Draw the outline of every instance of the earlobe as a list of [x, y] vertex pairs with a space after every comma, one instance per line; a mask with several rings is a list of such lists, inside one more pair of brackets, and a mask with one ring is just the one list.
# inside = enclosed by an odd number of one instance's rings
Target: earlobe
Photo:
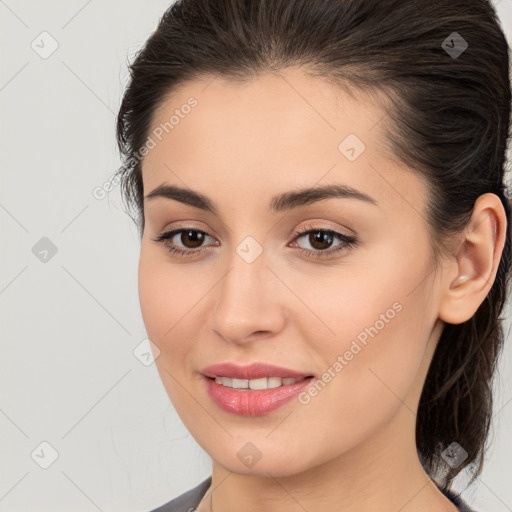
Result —
[[454, 324], [460, 324], [470, 319], [485, 299], [494, 282], [497, 270], [504, 246], [506, 237], [507, 221], [506, 214], [500, 199], [495, 194], [487, 193], [480, 196], [475, 203], [472, 215], [463, 233], [457, 253], [450, 262], [449, 267], [445, 269], [442, 287], [439, 315], [440, 319], [447, 323]]

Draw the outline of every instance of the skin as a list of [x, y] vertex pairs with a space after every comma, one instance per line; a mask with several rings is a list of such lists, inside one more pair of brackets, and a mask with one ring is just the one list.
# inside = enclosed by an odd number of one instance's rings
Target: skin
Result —
[[[455, 239], [435, 271], [424, 210], [428, 195], [424, 179], [395, 161], [384, 146], [385, 115], [371, 96], [352, 96], [318, 78], [309, 77], [299, 69], [290, 68], [277, 74], [264, 74], [244, 84], [210, 77], [186, 83], [167, 97], [153, 117], [151, 130], [163, 123], [193, 95], [199, 104], [146, 155], [142, 168], [145, 195], [163, 183], [190, 188], [210, 198], [218, 206], [219, 216], [164, 197], [144, 201], [145, 222], [139, 264], [139, 291], [142, 314], [149, 337], [158, 349], [156, 364], [167, 393], [187, 429], [213, 460], [212, 485], [197, 510], [222, 512], [247, 511], [312, 512], [328, 510], [397, 512], [457, 511], [435, 486], [418, 461], [415, 442], [416, 411], [424, 380], [444, 322], [459, 323], [470, 318], [486, 296], [494, 280], [505, 240], [506, 216], [498, 196], [485, 194], [477, 200], [468, 229]], [[268, 362], [321, 377], [350, 346], [353, 340], [397, 302], [403, 307], [307, 405], [294, 400], [263, 417], [241, 417], [221, 410], [209, 397], [200, 371], [208, 365], [228, 361], [243, 365], [255, 362]], [[334, 183], [348, 185], [373, 197], [377, 206], [352, 198], [332, 198], [272, 216], [266, 208], [273, 195], [304, 187]], [[325, 258], [303, 255], [299, 249], [322, 252], [307, 236], [296, 237], [297, 229], [307, 225], [357, 236], [359, 244]], [[207, 232], [200, 255], [180, 257], [170, 254], [164, 243], [153, 240], [164, 232], [181, 227]], [[337, 146], [351, 132], [367, 146], [356, 160], [349, 161]], [[264, 252], [249, 264], [235, 250], [248, 235], [256, 239]], [[237, 452], [250, 441], [262, 456], [251, 468], [238, 459]], [[185, 251], [198, 247], [178, 234], [171, 241]], [[324, 250], [335, 250], [342, 243], [335, 237]]]

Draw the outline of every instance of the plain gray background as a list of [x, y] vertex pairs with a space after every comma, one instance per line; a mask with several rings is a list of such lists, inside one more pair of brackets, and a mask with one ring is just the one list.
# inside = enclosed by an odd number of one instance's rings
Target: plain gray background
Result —
[[[0, 394], [0, 510], [5, 512], [38, 511], [148, 511], [199, 483], [210, 474], [210, 459], [190, 436], [170, 403], [155, 366], [144, 359], [146, 334], [139, 309], [137, 290], [138, 235], [130, 218], [124, 212], [117, 185], [108, 193], [109, 181], [119, 164], [113, 124], [127, 78], [127, 63], [154, 29], [171, 1], [72, 0], [37, 1], [0, 1], [1, 64], [0, 68], [1, 156], [0, 218], [2, 233], [2, 263], [0, 267], [0, 302], [2, 310]], [[500, 363], [492, 436], [493, 442], [481, 480], [464, 491], [463, 497], [479, 512], [512, 512], [512, 370], [511, 335]], [[512, 0], [495, 2], [509, 42], [512, 38]], [[455, 487], [465, 489], [463, 476]]]

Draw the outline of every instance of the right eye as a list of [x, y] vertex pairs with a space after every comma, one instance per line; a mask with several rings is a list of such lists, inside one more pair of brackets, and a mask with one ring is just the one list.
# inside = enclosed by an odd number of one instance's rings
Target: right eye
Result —
[[[208, 233], [190, 227], [186, 227], [168, 231], [161, 234], [156, 238], [152, 240], [158, 243], [162, 243], [168, 250], [172, 254], [185, 257], [188, 255], [194, 255], [206, 249], [200, 246], [206, 237], [212, 237]], [[181, 248], [175, 244], [172, 240], [177, 234], [180, 234], [179, 239], [185, 249]], [[184, 244], [189, 244], [193, 247], [186, 251], [187, 245]]]

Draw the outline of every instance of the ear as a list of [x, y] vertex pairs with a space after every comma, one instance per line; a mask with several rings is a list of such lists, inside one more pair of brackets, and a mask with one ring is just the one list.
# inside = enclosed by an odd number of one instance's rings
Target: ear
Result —
[[506, 239], [506, 233], [508, 221], [505, 210], [499, 197], [491, 193], [485, 193], [476, 199], [471, 218], [455, 246], [455, 252], [447, 266], [443, 264], [443, 278], [440, 303], [439, 318], [446, 323], [455, 324], [463, 323], [472, 317], [486, 297], [494, 282]]

